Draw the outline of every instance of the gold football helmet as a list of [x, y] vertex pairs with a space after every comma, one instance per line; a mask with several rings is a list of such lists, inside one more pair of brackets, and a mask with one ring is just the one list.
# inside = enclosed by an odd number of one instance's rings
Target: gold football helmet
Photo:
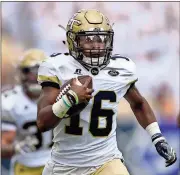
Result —
[[38, 85], [37, 79], [38, 69], [40, 64], [43, 60], [47, 58], [47, 57], [43, 51], [38, 49], [29, 49], [22, 55], [20, 63], [18, 67], [20, 72], [20, 78], [22, 85], [26, 92], [30, 92], [33, 95], [37, 95], [40, 93], [41, 87], [42, 86]]
[[112, 28], [107, 17], [97, 10], [85, 10], [83, 9], [74, 14], [72, 18], [68, 22], [66, 30], [67, 34], [67, 41], [70, 54], [72, 56], [78, 61], [86, 68], [89, 70], [93, 68], [100, 69], [104, 68], [109, 62], [110, 57], [112, 53], [113, 47], [113, 39], [114, 33]]

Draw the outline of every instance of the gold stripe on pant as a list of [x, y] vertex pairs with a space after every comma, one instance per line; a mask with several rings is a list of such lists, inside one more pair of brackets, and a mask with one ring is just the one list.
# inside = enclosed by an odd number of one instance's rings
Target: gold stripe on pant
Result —
[[18, 163], [16, 163], [14, 169], [14, 173], [15, 171], [14, 175], [42, 175], [42, 172], [44, 168], [44, 166], [38, 167], [28, 167]]

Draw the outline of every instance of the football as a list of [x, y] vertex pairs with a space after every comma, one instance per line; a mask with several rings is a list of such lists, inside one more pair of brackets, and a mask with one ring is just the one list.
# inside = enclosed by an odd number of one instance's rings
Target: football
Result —
[[[79, 104], [74, 106], [70, 108], [66, 114], [66, 117], [70, 117], [78, 115], [88, 104], [89, 103], [81, 103]], [[72, 82], [73, 79], [71, 79], [68, 81], [60, 87], [60, 93], [58, 97], [57, 98], [57, 102], [60, 98], [61, 99], [62, 96], [66, 94], [69, 89], [70, 89]], [[77, 80], [77, 85], [79, 85], [79, 86], [84, 84], [89, 77], [88, 75], [83, 75], [85, 76], [79, 76], [77, 77], [78, 81]], [[92, 79], [88, 85], [88, 88], [91, 89], [93, 85], [92, 84]]]

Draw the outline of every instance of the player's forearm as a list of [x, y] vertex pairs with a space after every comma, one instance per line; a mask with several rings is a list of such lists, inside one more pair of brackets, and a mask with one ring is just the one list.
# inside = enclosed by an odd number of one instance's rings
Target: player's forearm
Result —
[[154, 114], [150, 106], [144, 97], [141, 101], [135, 104], [131, 105], [131, 108], [137, 119], [139, 123], [144, 129], [150, 124], [154, 122], [157, 122]]
[[1, 158], [11, 158], [15, 153], [15, 149], [13, 144], [9, 144], [11, 145], [2, 145], [1, 148]]
[[43, 108], [38, 112], [37, 123], [38, 127], [40, 130], [40, 131], [44, 132], [52, 129], [58, 125], [58, 123], [62, 120], [56, 116], [53, 112], [52, 109], [52, 105], [48, 105], [50, 106], [47, 106]]
[[132, 106], [132, 109], [138, 121], [143, 128], [146, 129], [146, 130], [151, 137], [152, 141], [156, 148], [156, 149], [160, 156], [162, 156], [165, 160], [165, 166], [167, 167], [173, 164], [177, 159], [176, 154], [172, 147], [170, 147], [167, 141], [161, 132], [159, 126], [157, 122], [154, 114], [152, 110], [147, 101], [143, 98], [142, 97], [142, 102], [136, 105], [137, 106]]
[[76, 94], [71, 90], [69, 90], [67, 94], [64, 95], [59, 99], [53, 105], [49, 105], [41, 99], [38, 106], [38, 113], [37, 124], [40, 130], [43, 132], [47, 131], [57, 126], [61, 119], [65, 117], [65, 116], [68, 111], [73, 105], [78, 104], [78, 98]]

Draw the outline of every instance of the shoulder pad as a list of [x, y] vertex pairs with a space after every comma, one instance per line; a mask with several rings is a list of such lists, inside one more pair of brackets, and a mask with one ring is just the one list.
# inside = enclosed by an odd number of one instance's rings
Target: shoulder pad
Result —
[[1, 91], [1, 93], [3, 93], [7, 91], [13, 90], [15, 86], [13, 85], [4, 85], [6, 86], [2, 86]]
[[68, 56], [70, 54], [68, 53], [53, 53], [53, 54], [49, 56], [51, 57], [55, 57], [62, 54]]
[[19, 92], [13, 87], [12, 89], [5, 89], [2, 91], [2, 95], [5, 99], [6, 98], [10, 96], [15, 95]]
[[8, 111], [12, 109], [14, 106], [15, 105], [17, 104], [17, 100], [19, 99], [17, 99], [20, 94], [22, 89], [21, 88], [20, 86], [14, 86], [16, 87], [10, 90], [6, 90], [1, 94], [1, 98], [3, 103], [2, 104], [2, 110], [8, 110]]
[[119, 59], [117, 58], [128, 60], [126, 61], [130, 61], [130, 59], [126, 57], [122, 56], [118, 54], [115, 54], [111, 56], [111, 59], [114, 60]]

